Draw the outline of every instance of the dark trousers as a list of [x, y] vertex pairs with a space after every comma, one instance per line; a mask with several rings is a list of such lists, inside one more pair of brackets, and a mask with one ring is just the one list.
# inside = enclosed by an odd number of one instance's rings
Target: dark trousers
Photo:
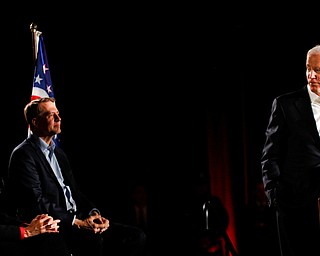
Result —
[[316, 201], [314, 204], [298, 208], [283, 208], [279, 207], [276, 212], [277, 216], [277, 222], [280, 246], [282, 256], [290, 256], [313, 255], [320, 255], [320, 234], [319, 223], [318, 206]]
[[136, 227], [122, 224], [120, 223], [110, 223], [109, 228], [103, 233], [101, 235], [92, 233], [87, 231], [75, 228], [68, 231], [72, 233], [66, 233], [65, 238], [73, 256], [85, 256], [89, 255], [96, 256], [146, 256], [146, 236], [144, 232], [140, 229]]

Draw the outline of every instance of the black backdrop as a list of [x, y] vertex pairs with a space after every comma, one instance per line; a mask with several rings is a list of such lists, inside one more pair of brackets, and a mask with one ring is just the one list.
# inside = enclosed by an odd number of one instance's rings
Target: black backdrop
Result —
[[[215, 6], [121, 6], [103, 7], [92, 5], [70, 8], [37, 7], [12, 11], [9, 19], [3, 17], [2, 48], [2, 116], [1, 171], [6, 172], [9, 155], [14, 146], [27, 136], [27, 128], [23, 118], [23, 107], [30, 98], [33, 75], [33, 57], [30, 24], [34, 21], [38, 26], [38, 30], [43, 32], [57, 104], [62, 115], [62, 146], [69, 156], [80, 184], [83, 188], [106, 212], [111, 211], [127, 196], [128, 185], [142, 179], [146, 181], [154, 196], [163, 208], [179, 211], [177, 202], [187, 193], [188, 187], [197, 173], [207, 170], [207, 145], [206, 114], [224, 113], [232, 120], [245, 123], [246, 131], [248, 185], [260, 180], [259, 159], [272, 98], [280, 93], [299, 88], [305, 84], [305, 56], [307, 49], [320, 42], [320, 38], [306, 29], [304, 19], [299, 20], [295, 15], [284, 18], [281, 12], [270, 13], [250, 12], [244, 7], [224, 8], [220, 9]], [[163, 223], [169, 220], [171, 215], [164, 210], [157, 214], [163, 214]], [[238, 123], [231, 134], [237, 134]], [[253, 185], [249, 191], [252, 196]]]

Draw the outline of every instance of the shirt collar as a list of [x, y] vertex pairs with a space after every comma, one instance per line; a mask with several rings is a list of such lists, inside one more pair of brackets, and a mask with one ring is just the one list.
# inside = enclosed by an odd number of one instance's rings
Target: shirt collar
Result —
[[320, 106], [320, 96], [319, 96], [313, 92], [311, 91], [309, 86], [307, 86], [309, 95], [310, 97], [311, 103], [319, 104]]
[[41, 152], [45, 152], [45, 150], [49, 150], [51, 147], [53, 151], [54, 150], [56, 145], [55, 144], [53, 140], [51, 141], [51, 145], [47, 146], [49, 145], [42, 139], [35, 134], [31, 134], [38, 139], [38, 144], [40, 148], [43, 151]]

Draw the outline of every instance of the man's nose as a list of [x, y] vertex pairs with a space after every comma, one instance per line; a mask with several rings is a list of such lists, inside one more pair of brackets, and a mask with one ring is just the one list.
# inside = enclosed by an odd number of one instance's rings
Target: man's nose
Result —
[[317, 76], [316, 77], [316, 72], [313, 70], [311, 70], [310, 73], [310, 77], [312, 78], [316, 78]]
[[57, 122], [61, 120], [60, 116], [58, 114], [54, 114], [54, 121]]

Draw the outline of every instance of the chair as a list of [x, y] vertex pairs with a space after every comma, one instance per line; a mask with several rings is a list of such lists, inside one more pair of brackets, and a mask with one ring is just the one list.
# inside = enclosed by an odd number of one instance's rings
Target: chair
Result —
[[227, 226], [224, 224], [225, 222], [221, 215], [221, 209], [219, 212], [219, 208], [221, 208], [221, 205], [217, 205], [217, 202], [213, 202], [212, 200], [207, 200], [203, 205], [203, 211], [205, 218], [205, 230], [201, 238], [203, 245], [207, 252], [207, 256], [228, 256], [230, 255], [235, 256], [239, 256], [229, 237], [226, 231]]

